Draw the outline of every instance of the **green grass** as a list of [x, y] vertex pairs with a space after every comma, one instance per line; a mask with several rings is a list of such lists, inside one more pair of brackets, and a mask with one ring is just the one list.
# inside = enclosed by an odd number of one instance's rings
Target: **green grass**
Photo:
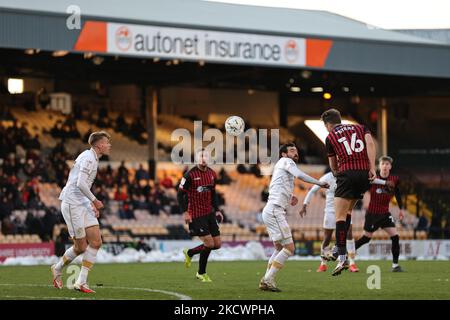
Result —
[[[186, 269], [182, 263], [100, 264], [96, 265], [90, 275], [91, 287], [102, 284], [94, 289], [98, 292], [94, 295], [86, 295], [66, 288], [59, 290], [50, 287], [51, 277], [48, 266], [0, 266], [0, 299], [172, 299], [178, 299], [178, 297], [163, 293], [138, 290], [131, 288], [143, 288], [175, 292], [197, 299], [259, 299], [263, 300], [276, 299], [409, 299], [450, 299], [450, 261], [402, 261], [401, 265], [407, 271], [403, 273], [391, 273], [389, 261], [362, 261], [358, 264], [361, 271], [356, 273], [345, 272], [337, 277], [331, 277], [330, 270], [335, 263], [329, 265], [329, 271], [325, 273], [316, 273], [317, 261], [288, 261], [286, 267], [279, 272], [277, 282], [283, 293], [262, 292], [256, 288], [267, 263], [263, 261], [248, 262], [209, 262], [208, 273], [213, 280], [213, 283], [202, 283], [195, 279], [197, 263], [193, 263], [191, 269]], [[378, 265], [381, 269], [381, 290], [369, 290], [366, 284], [369, 276], [366, 272], [368, 265]], [[65, 279], [71, 275], [65, 274]]]

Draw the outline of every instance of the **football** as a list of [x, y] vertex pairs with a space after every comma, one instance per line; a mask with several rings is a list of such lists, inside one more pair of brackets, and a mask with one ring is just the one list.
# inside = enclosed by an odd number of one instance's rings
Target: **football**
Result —
[[225, 128], [227, 133], [234, 136], [237, 136], [243, 133], [245, 127], [245, 123], [243, 119], [241, 117], [237, 116], [230, 116], [225, 122]]

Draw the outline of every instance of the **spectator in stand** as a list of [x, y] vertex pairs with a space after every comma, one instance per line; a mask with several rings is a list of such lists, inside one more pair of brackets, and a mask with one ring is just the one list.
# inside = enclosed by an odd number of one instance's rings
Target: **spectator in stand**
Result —
[[11, 234], [15, 234], [16, 233], [16, 229], [10, 218], [11, 217], [4, 217], [1, 224], [1, 233], [5, 235]]
[[160, 184], [162, 184], [160, 185], [167, 189], [170, 189], [174, 187], [172, 179], [171, 179], [165, 172], [162, 180]]
[[138, 181], [144, 180], [148, 180], [150, 179], [148, 171], [147, 171], [144, 169], [142, 164], [140, 164], [138, 169], [135, 174], [135, 180]]
[[251, 166], [250, 171], [251, 173], [255, 175], [255, 177], [260, 178], [262, 177], [261, 172], [259, 165], [260, 164], [255, 164]]
[[232, 180], [224, 168], [225, 167], [222, 167], [219, 173], [219, 177], [216, 183], [219, 184], [223, 185], [227, 185], [231, 183], [232, 181]]
[[118, 213], [120, 218], [123, 219], [129, 220], [130, 219], [135, 219], [135, 217], [132, 208], [129, 203], [123, 203], [125, 204], [120, 204]]
[[422, 212], [418, 220], [417, 227], [416, 225], [415, 231], [426, 231], [428, 234], [429, 228], [429, 222], [428, 220]]
[[125, 118], [124, 113], [120, 113], [116, 119], [115, 122], [116, 122], [115, 127], [116, 131], [123, 133], [123, 134], [128, 135], [129, 132], [128, 125], [126, 122]]
[[120, 181], [124, 181], [127, 185], [129, 182], [129, 172], [125, 165], [125, 161], [122, 161], [121, 164], [118, 169], [118, 180]]
[[127, 187], [126, 185], [122, 185], [121, 187], [117, 186], [114, 196], [114, 200], [119, 201], [125, 202], [128, 198]]
[[37, 100], [38, 104], [41, 109], [47, 109], [50, 103], [50, 97], [45, 88], [41, 88], [37, 93]]
[[99, 128], [106, 128], [108, 125], [107, 118], [108, 120], [108, 110], [106, 106], [102, 106], [99, 110], [98, 117], [96, 124]]
[[27, 140], [25, 148], [28, 150], [32, 149], [36, 150], [40, 150], [41, 149], [41, 145], [39, 141], [39, 136], [37, 133], [34, 137], [28, 140]]
[[243, 174], [247, 174], [248, 172], [248, 171], [244, 164], [239, 164], [238, 163], [237, 168], [238, 173]]

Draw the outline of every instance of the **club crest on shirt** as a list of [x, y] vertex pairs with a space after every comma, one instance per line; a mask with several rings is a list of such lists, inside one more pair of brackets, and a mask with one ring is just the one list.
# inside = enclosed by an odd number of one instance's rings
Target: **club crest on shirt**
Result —
[[387, 189], [379, 187], [379, 188], [376, 189], [376, 193], [379, 194], [389, 194], [389, 191]]
[[196, 188], [197, 192], [201, 193], [212, 189], [212, 186], [208, 185], [204, 186], [199, 186]]

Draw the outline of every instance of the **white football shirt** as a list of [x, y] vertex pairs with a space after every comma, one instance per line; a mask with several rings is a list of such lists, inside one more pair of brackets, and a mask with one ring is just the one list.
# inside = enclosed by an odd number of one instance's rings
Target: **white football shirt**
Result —
[[[88, 203], [94, 200], [95, 196], [89, 191], [92, 186], [97, 174], [99, 160], [95, 151], [92, 148], [83, 152], [77, 157], [69, 174], [68, 180], [60, 195], [59, 200], [65, 201], [67, 203], [75, 205], [80, 205]], [[79, 176], [82, 172], [85, 179], [83, 182], [90, 193], [86, 195], [84, 194], [78, 185]]]
[[309, 183], [320, 184], [319, 181], [309, 176], [297, 168], [297, 164], [291, 159], [287, 157], [281, 157], [275, 165], [274, 168], [271, 181], [269, 188], [269, 192], [268, 203], [276, 204], [284, 209], [286, 209], [293, 195], [294, 187], [294, 180], [296, 177], [304, 181]]

